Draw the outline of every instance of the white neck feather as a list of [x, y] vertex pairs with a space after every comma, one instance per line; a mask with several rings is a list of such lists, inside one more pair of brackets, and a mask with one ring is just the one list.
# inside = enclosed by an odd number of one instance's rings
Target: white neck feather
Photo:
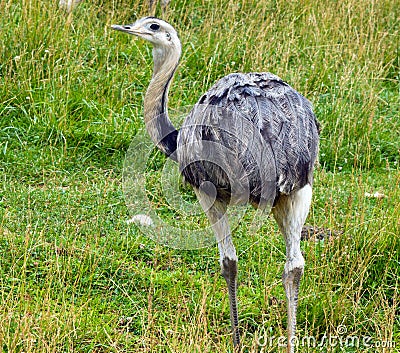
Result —
[[172, 124], [168, 116], [168, 90], [180, 59], [181, 49], [180, 41], [176, 41], [169, 46], [158, 46], [153, 48], [154, 69], [152, 78], [146, 93], [144, 101], [144, 119], [147, 131], [155, 144], [164, 152], [166, 152], [164, 147], [161, 142], [166, 136], [176, 130]]

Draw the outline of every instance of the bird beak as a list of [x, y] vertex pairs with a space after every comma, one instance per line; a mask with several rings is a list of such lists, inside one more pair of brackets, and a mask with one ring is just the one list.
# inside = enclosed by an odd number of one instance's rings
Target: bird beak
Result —
[[111, 25], [111, 28], [115, 30], [123, 32], [137, 36], [141, 36], [147, 33], [143, 32], [143, 29], [141, 28], [136, 27], [135, 24], [131, 24], [129, 25]]

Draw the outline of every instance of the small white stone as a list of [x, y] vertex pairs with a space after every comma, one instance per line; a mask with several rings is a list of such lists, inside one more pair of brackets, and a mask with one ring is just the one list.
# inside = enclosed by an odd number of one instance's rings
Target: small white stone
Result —
[[365, 192], [364, 196], [368, 198], [374, 198], [381, 199], [386, 197], [386, 195], [382, 193], [378, 192], [375, 192], [372, 194], [368, 192]]
[[83, 0], [60, 0], [59, 3], [59, 7], [63, 9], [68, 12], [70, 12]]
[[139, 224], [145, 226], [153, 226], [154, 224], [152, 220], [149, 216], [142, 214], [137, 214], [130, 219], [125, 222], [128, 224], [134, 223]]

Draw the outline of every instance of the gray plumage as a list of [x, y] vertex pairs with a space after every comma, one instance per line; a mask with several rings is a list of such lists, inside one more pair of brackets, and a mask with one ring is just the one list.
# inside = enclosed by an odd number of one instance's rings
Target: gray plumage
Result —
[[[178, 135], [178, 160], [185, 179], [194, 186], [199, 188], [204, 181], [209, 181], [216, 187], [219, 198], [223, 200], [229, 197], [231, 202], [236, 204], [244, 202], [242, 195], [233, 192], [249, 189], [249, 202], [262, 207], [272, 206], [280, 193], [288, 194], [312, 182], [313, 165], [317, 157], [318, 145], [318, 125], [310, 102], [277, 76], [269, 73], [235, 73], [222, 78], [202, 97], [186, 119]], [[210, 141], [228, 148], [218, 158], [219, 166], [225, 166], [224, 171], [214, 163], [209, 163], [202, 148], [192, 148], [195, 143], [199, 146], [204, 145], [204, 141]], [[226, 175], [230, 175], [235, 184], [232, 188]]]
[[153, 44], [154, 72], [144, 99], [144, 119], [147, 131], [158, 148], [173, 160], [178, 162], [180, 170], [186, 181], [192, 185], [202, 207], [209, 219], [218, 244], [222, 274], [226, 281], [229, 295], [230, 313], [234, 346], [239, 348], [240, 336], [236, 294], [237, 290], [237, 257], [226, 212], [228, 205], [249, 203], [261, 209], [271, 209], [286, 242], [286, 261], [282, 278], [287, 300], [288, 326], [287, 352], [294, 353], [292, 341], [296, 330], [296, 316], [299, 286], [304, 266], [304, 260], [300, 248], [301, 231], [308, 213], [311, 202], [314, 164], [317, 158], [319, 138], [318, 133], [318, 124], [309, 101], [278, 77], [269, 73], [231, 74], [216, 82], [212, 88], [202, 96], [187, 117], [179, 131], [173, 125], [168, 117], [168, 91], [180, 58], [181, 44], [175, 29], [165, 21], [152, 17], [146, 17], [130, 25], [112, 25], [113, 29], [139, 36]]

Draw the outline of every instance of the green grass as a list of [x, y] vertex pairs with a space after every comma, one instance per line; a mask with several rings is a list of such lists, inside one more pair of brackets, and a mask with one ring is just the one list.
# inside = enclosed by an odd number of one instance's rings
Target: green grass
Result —
[[[131, 224], [122, 189], [123, 164], [126, 151], [142, 123], [143, 96], [151, 75], [151, 49], [146, 43], [110, 30], [110, 24], [129, 22], [148, 13], [145, 4], [128, 0], [84, 2], [70, 15], [58, 11], [55, 1], [21, 0], [0, 2], [0, 187], [0, 352], [232, 352], [226, 286], [220, 275], [216, 247], [190, 251], [174, 250], [155, 244]], [[320, 161], [316, 171], [313, 207], [306, 223], [338, 232], [328, 240], [302, 242], [306, 268], [301, 287], [298, 325], [299, 337], [335, 335], [340, 324], [346, 326], [346, 336], [369, 336], [374, 341], [393, 341], [396, 349], [380, 348], [323, 347], [324, 352], [397, 351], [400, 346], [399, 296], [400, 256], [400, 209], [399, 31], [400, 5], [397, 1], [246, 1], [172, 1], [164, 17], [177, 27], [183, 44], [182, 62], [170, 92], [170, 106], [177, 111], [187, 110], [218, 78], [232, 71], [270, 71], [283, 78], [312, 101], [322, 126]], [[235, 227], [234, 236], [240, 260], [239, 275], [240, 324], [244, 334], [244, 352], [279, 352], [277, 345], [259, 347], [265, 337], [286, 335], [286, 311], [280, 278], [283, 267], [285, 246], [274, 222], [268, 218], [258, 234], [248, 233], [249, 214]], [[158, 174], [165, 160], [156, 152], [149, 171], [148, 188], [165, 221], [173, 221], [160, 192]], [[384, 198], [367, 198], [364, 193], [384, 193]], [[315, 348], [300, 347], [299, 352], [315, 352]], [[192, 203], [192, 195], [186, 189], [187, 199]]]

